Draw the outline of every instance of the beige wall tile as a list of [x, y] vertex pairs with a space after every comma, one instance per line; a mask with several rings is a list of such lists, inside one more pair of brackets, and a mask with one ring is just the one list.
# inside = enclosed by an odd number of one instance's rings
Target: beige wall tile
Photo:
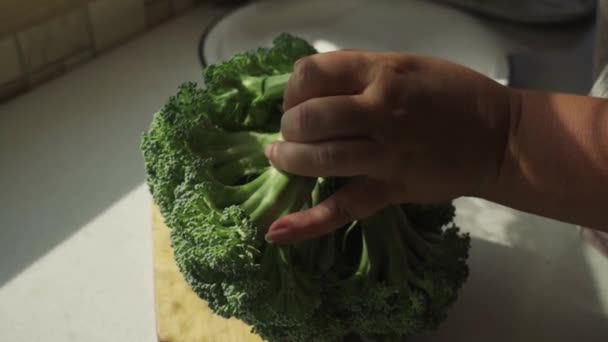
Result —
[[193, 6], [195, 2], [194, 0], [172, 0], [174, 9], [176, 13], [180, 13], [185, 10]]
[[19, 56], [14, 36], [8, 36], [0, 40], [0, 85], [13, 81], [19, 78], [23, 71], [20, 63]]
[[113, 46], [117, 43], [121, 42], [141, 31], [145, 28], [145, 15], [144, 0], [99, 0], [90, 4], [88, 8], [90, 14], [96, 48], [102, 50]]
[[92, 45], [85, 9], [77, 9], [57, 18], [42, 23], [33, 27], [20, 32], [17, 35], [22, 51], [26, 67], [30, 70], [36, 70], [55, 62], [67, 56], [87, 48]]
[[67, 13], [71, 10], [82, 7], [82, 5], [95, 0], [0, 0], [0, 35], [4, 35], [8, 33], [16, 32], [36, 25], [44, 21], [52, 19]]
[[154, 26], [164, 22], [172, 16], [173, 12], [173, 8], [170, 0], [146, 0], [145, 3], [146, 18], [146, 22], [148, 27]]

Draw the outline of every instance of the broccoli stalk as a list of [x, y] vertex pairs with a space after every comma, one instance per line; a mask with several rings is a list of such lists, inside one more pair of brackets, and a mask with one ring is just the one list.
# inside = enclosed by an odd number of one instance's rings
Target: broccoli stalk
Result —
[[260, 234], [265, 234], [265, 230], [276, 218], [301, 209], [310, 201], [311, 194], [317, 182], [317, 178], [302, 177], [290, 175], [271, 166], [263, 152], [266, 145], [280, 139], [280, 133], [260, 133], [244, 131], [235, 132], [225, 131], [210, 125], [198, 127], [190, 137], [189, 145], [196, 156], [207, 161], [195, 172], [202, 175], [201, 179], [206, 187], [206, 198], [209, 206], [220, 209], [235, 206], [241, 207], [255, 225], [261, 228]]
[[287, 83], [292, 73], [284, 73], [286, 74], [281, 74], [269, 76], [243, 76], [241, 79], [243, 86], [249, 91], [255, 95], [253, 102], [257, 102], [271, 100], [281, 100]]
[[404, 239], [403, 237], [405, 228], [400, 225], [400, 215], [391, 206], [368, 218], [361, 221], [361, 233], [363, 242], [360, 265], [353, 277], [367, 284], [371, 281], [374, 283], [381, 281], [394, 288], [406, 288], [413, 277], [412, 267], [411, 263], [414, 262], [412, 253], [403, 243]]
[[314, 287], [313, 278], [308, 277], [305, 273], [293, 267], [293, 260], [291, 260], [291, 255], [293, 251], [292, 247], [274, 245], [270, 244], [266, 246], [264, 255], [261, 262], [262, 266], [260, 274], [263, 278], [269, 280], [268, 294], [269, 294], [268, 302], [274, 313], [279, 316], [283, 316], [288, 318], [295, 324], [310, 317], [318, 307], [320, 303], [318, 292]]
[[232, 206], [240, 206], [256, 226], [261, 227], [260, 234], [265, 234], [265, 230], [276, 218], [302, 209], [308, 199], [317, 179], [290, 176], [272, 167], [268, 167], [265, 171], [246, 184], [232, 186], [226, 185], [209, 178], [207, 192], [207, 200], [214, 208], [226, 208]]
[[[369, 217], [359, 221], [350, 230], [346, 236], [345, 253], [351, 248], [359, 251], [359, 261], [351, 276], [346, 278], [342, 291], [353, 295], [344, 297], [343, 305], [358, 315], [349, 317], [354, 323], [356, 333], [370, 341], [395, 340], [436, 327], [445, 317], [447, 310], [456, 298], [456, 291], [464, 282], [469, 271], [464, 261], [467, 256], [469, 237], [456, 235], [453, 227], [449, 228], [442, 234], [434, 233], [449, 223], [438, 220], [418, 221], [425, 226], [415, 226], [401, 206], [389, 206]], [[451, 205], [435, 205], [438, 215], [451, 209]], [[363, 292], [367, 294], [364, 299], [357, 298], [355, 294]], [[361, 244], [352, 243], [361, 239]]]
[[212, 161], [212, 176], [222, 183], [229, 185], [239, 184], [251, 177], [259, 174], [266, 169], [269, 165], [268, 161], [263, 152], [265, 146], [275, 141], [281, 139], [279, 133], [260, 133], [243, 131], [237, 132], [227, 132], [212, 126], [199, 126], [194, 133], [190, 135], [189, 142], [189, 146], [194, 154], [199, 158], [204, 159], [208, 159]]
[[440, 235], [429, 235], [425, 238], [424, 232], [418, 232], [414, 227], [402, 209], [398, 206], [389, 206], [368, 218], [360, 220], [363, 245], [359, 267], [352, 278], [384, 283], [388, 286], [399, 289], [415, 287], [424, 290], [424, 272], [428, 270], [427, 266], [452, 251], [456, 252], [450, 256], [455, 263], [459, 264], [461, 256], [466, 256], [465, 251], [467, 239], [463, 239], [461, 245], [455, 244], [453, 249], [446, 249], [444, 241], [451, 242]]

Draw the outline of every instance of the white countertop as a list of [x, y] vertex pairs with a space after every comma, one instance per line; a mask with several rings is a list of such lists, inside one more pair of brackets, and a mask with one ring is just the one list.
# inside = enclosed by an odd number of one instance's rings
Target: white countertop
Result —
[[[151, 116], [184, 80], [200, 81], [197, 43], [205, 27], [219, 12], [202, 7], [94, 61], [3, 106], [0, 106], [0, 342], [156, 342], [153, 300], [150, 197], [144, 184], [144, 170], [139, 145], [142, 133], [149, 125]], [[492, 340], [493, 341], [539, 340], [568, 341], [605, 341], [608, 335], [608, 261], [580, 241], [573, 227], [517, 212], [479, 200], [463, 199], [458, 201], [461, 225], [474, 236], [470, 280], [463, 290], [460, 300], [441, 330], [428, 341]], [[587, 45], [575, 42], [564, 49], [549, 47], [523, 63], [538, 71], [537, 79], [524, 72], [530, 86], [554, 86], [560, 90], [577, 91], [587, 86], [580, 71], [589, 67], [584, 55], [574, 56]], [[552, 73], [533, 64], [550, 52], [550, 60], [543, 65], [558, 68], [570, 65], [571, 72]], [[506, 34], [508, 44], [520, 38], [520, 34]], [[578, 69], [571, 64], [576, 58], [583, 58]], [[579, 77], [570, 83], [562, 83], [564, 77]], [[519, 49], [528, 54], [535, 49]]]

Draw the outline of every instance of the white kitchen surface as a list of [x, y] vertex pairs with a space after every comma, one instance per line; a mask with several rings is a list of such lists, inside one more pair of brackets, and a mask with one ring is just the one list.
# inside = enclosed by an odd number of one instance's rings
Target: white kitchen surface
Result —
[[[183, 80], [201, 80], [196, 46], [204, 29], [220, 12], [202, 7], [63, 77], [0, 107], [0, 341], [21, 342], [110, 342], [142, 342], [155, 341], [150, 225], [151, 206], [144, 180], [144, 171], [139, 145], [141, 134], [148, 126], [152, 115]], [[474, 238], [471, 256], [471, 276], [449, 318], [438, 332], [423, 341], [605, 341], [608, 334], [608, 260], [581, 242], [574, 227], [514, 211], [479, 200], [463, 199], [458, 201], [460, 223]], [[516, 29], [503, 25], [492, 25], [504, 46], [522, 56], [515, 62], [514, 81], [522, 85], [585, 93], [590, 85], [589, 73], [591, 32], [576, 30], [551, 40], [544, 32]]]

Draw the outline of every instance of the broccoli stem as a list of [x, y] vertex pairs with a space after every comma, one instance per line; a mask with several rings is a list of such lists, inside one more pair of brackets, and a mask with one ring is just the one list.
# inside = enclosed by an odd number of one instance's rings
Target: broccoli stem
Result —
[[264, 173], [266, 177], [266, 181], [259, 187], [249, 194], [252, 194], [243, 204], [244, 210], [249, 214], [251, 218], [261, 229], [265, 233], [269, 226], [276, 218], [301, 209], [307, 201], [316, 182], [316, 178], [295, 177], [287, 174], [273, 167], [269, 167]]
[[415, 231], [402, 209], [398, 206], [390, 206], [371, 216], [360, 221], [362, 238], [362, 249], [358, 268], [352, 278], [372, 282], [383, 282], [388, 286], [397, 289], [410, 288], [410, 286], [420, 287], [424, 265], [429, 259], [434, 257], [432, 245]]
[[373, 244], [369, 249], [374, 259], [378, 260], [382, 268], [379, 276], [388, 286], [398, 288], [407, 287], [409, 282], [415, 277], [409, 265], [411, 258], [410, 254], [403, 242], [400, 218], [397, 213], [394, 206], [389, 206], [370, 218], [363, 220], [362, 230], [368, 243]]
[[318, 302], [313, 295], [314, 290], [309, 280], [293, 267], [290, 256], [292, 247], [267, 244], [262, 257], [260, 274], [263, 278], [268, 280], [270, 285], [269, 293], [272, 297], [267, 299], [270, 304], [277, 312], [291, 319], [303, 320], [307, 318], [317, 306]]
[[213, 176], [220, 182], [227, 185], [234, 185], [245, 178], [255, 176], [268, 167], [269, 163], [263, 152], [265, 146], [279, 139], [280, 133], [231, 132], [224, 132], [207, 129], [207, 131], [193, 136], [190, 145], [194, 152], [201, 158], [213, 158]]
[[404, 235], [402, 241], [407, 244], [418, 257], [421, 261], [427, 260], [433, 257], [431, 245], [415, 230], [404, 212], [399, 208], [395, 208], [395, 213], [398, 217], [402, 227]]
[[254, 156], [247, 156], [219, 165], [214, 165], [214, 174], [217, 179], [223, 183], [228, 184], [234, 184], [243, 179], [249, 177], [253, 177], [262, 169], [266, 168], [269, 164], [267, 158], [263, 155], [256, 155]]
[[290, 72], [286, 74], [277, 75], [266, 77], [266, 78], [263, 84], [263, 89], [262, 94], [264, 98], [269, 99], [279, 99], [283, 98], [285, 88], [289, 79], [291, 75]]
[[268, 76], [246, 76], [242, 78], [242, 83], [248, 90], [257, 95], [256, 99], [254, 101], [281, 99], [288, 81], [292, 73], [283, 74]]
[[[314, 273], [325, 272], [329, 270], [334, 266], [334, 262], [336, 258], [336, 238], [335, 234], [327, 234], [318, 238], [299, 242], [292, 245], [293, 251], [292, 255], [298, 264], [305, 265], [304, 271]], [[305, 209], [316, 205], [324, 200], [331, 194], [328, 190], [327, 185], [327, 180], [323, 178], [319, 178], [313, 189], [311, 194], [304, 205]]]
[[249, 183], [233, 186], [224, 184], [211, 178], [206, 185], [214, 195], [210, 200], [213, 208], [224, 208], [239, 204], [259, 229], [260, 234], [265, 234], [269, 226], [276, 218], [301, 209], [307, 201], [316, 182], [316, 178], [300, 177], [289, 175], [273, 167], [268, 167], [262, 173]]
[[249, 98], [246, 104], [240, 107], [244, 117], [240, 120], [246, 127], [267, 130], [275, 130], [277, 122], [268, 122], [272, 116], [276, 120], [276, 115], [280, 115], [281, 111], [280, 104], [282, 100], [285, 88], [291, 74], [290, 73], [267, 76], [245, 76], [241, 78], [241, 85], [244, 89], [244, 94]]
[[193, 134], [190, 138], [189, 145], [197, 155], [204, 158], [211, 157], [217, 160], [228, 159], [232, 156], [236, 155], [257, 153], [262, 154], [265, 146], [281, 138], [279, 133], [236, 132], [228, 132], [207, 128], [199, 133]]
[[407, 247], [403, 243], [401, 237], [401, 231], [399, 226], [393, 225], [388, 226], [389, 234], [392, 238], [385, 241], [390, 260], [388, 263], [388, 267], [386, 277], [387, 285], [399, 288], [408, 285], [408, 282], [412, 282], [415, 277], [410, 266], [411, 266], [412, 256]]
[[[423, 274], [426, 262], [431, 258], [427, 244], [418, 234], [407, 218], [407, 216], [399, 206], [393, 206], [386, 209], [391, 211], [392, 219], [394, 219], [394, 224], [390, 226], [393, 230], [393, 235], [394, 239], [389, 242], [399, 247], [399, 251], [404, 253], [406, 257], [404, 260], [408, 266], [408, 273], [407, 280], [412, 286], [421, 287], [421, 275]], [[394, 276], [394, 272], [388, 273]]]
[[[358, 268], [354, 275], [357, 278], [369, 278], [374, 273], [372, 273], [375, 268], [373, 266], [369, 256], [368, 244], [365, 238], [363, 238], [362, 243], [362, 247], [361, 256]], [[362, 236], [365, 237], [365, 235]]]

